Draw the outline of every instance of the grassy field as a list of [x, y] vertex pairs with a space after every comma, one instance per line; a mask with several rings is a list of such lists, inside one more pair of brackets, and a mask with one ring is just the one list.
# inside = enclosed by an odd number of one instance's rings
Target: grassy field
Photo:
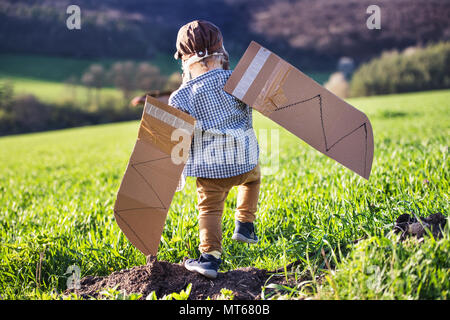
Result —
[[[375, 152], [372, 175], [368, 182], [321, 154], [255, 111], [255, 129], [280, 129], [280, 166], [277, 173], [263, 176], [256, 226], [260, 240], [259, 245], [248, 247], [231, 240], [236, 189], [229, 194], [223, 219], [223, 235], [224, 261], [220, 271], [249, 266], [274, 270], [296, 260], [302, 261], [294, 271], [299, 283], [290, 289], [284, 287], [273, 297], [332, 299], [450, 299], [450, 234], [447, 226], [442, 240], [428, 238], [421, 244], [413, 239], [400, 243], [391, 231], [398, 215], [414, 211], [419, 217], [439, 212], [448, 217], [449, 205], [449, 180], [448, 151], [450, 128], [450, 90], [354, 99], [348, 101], [368, 115], [374, 128]], [[0, 138], [0, 235], [0, 293], [3, 299], [28, 299], [59, 298], [66, 285], [68, 267], [73, 264], [80, 266], [81, 275], [106, 275], [114, 271], [146, 263], [145, 258], [127, 241], [114, 220], [113, 207], [115, 196], [136, 138], [138, 122], [130, 122]], [[185, 190], [176, 194], [169, 212], [157, 259], [180, 263], [184, 256], [197, 257], [198, 238], [195, 181], [189, 178]], [[334, 270], [328, 269], [320, 252], [323, 247]]]
[[[89, 91], [85, 86], [79, 85], [74, 87], [66, 84], [67, 79], [73, 76], [79, 79], [91, 64], [97, 63], [102, 65], [106, 70], [116, 61], [111, 59], [97, 60], [81, 59], [33, 55], [11, 54], [0, 54], [0, 81], [10, 81], [14, 86], [14, 91], [16, 95], [27, 94], [33, 94], [43, 102], [52, 103], [61, 103], [68, 100], [75, 101], [82, 106], [88, 104]], [[100, 91], [103, 98], [121, 99], [122, 93], [115, 88], [102, 88]]]
[[[100, 60], [94, 60], [31, 55], [0, 54], [0, 81], [9, 81], [13, 83], [15, 94], [32, 94], [42, 101], [49, 103], [61, 103], [69, 100], [75, 101], [80, 105], [88, 105], [89, 90], [85, 86], [79, 85], [75, 86], [70, 86], [66, 84], [66, 80], [73, 76], [79, 79], [91, 64], [97, 63], [103, 65], [106, 70], [117, 60], [108, 59]], [[172, 57], [159, 54], [148, 62], [155, 65], [160, 69], [162, 74], [169, 76], [171, 73], [180, 71], [179, 65]], [[100, 92], [102, 99], [122, 99], [122, 91], [112, 87], [101, 88]], [[312, 72], [307, 74], [322, 84], [328, 80], [329, 73], [325, 72]], [[239, 61], [235, 59], [231, 62], [232, 67]], [[136, 92], [136, 94], [142, 94], [142, 92]], [[96, 94], [92, 91], [92, 95]]]
[[[54, 103], [58, 104], [67, 101], [73, 101], [77, 103], [81, 106], [87, 106], [89, 103], [89, 89], [82, 85], [70, 86], [62, 82], [57, 82], [33, 79], [34, 78], [20, 77], [9, 77], [0, 78], [0, 82], [2, 79], [9, 81], [13, 84], [14, 92], [17, 95], [22, 95], [31, 94], [37, 97], [40, 101], [48, 103]], [[122, 93], [118, 90], [114, 88], [101, 88], [100, 93], [101, 99], [123, 99]], [[93, 88], [91, 91], [91, 99], [95, 99], [96, 92]]]
[[[71, 76], [81, 77], [91, 64], [100, 64], [106, 69], [119, 60], [106, 58], [102, 59], [82, 59], [67, 57], [48, 56], [42, 55], [10, 54], [2, 53], [0, 56], [0, 76], [24, 77], [54, 82], [63, 82]], [[158, 66], [162, 74], [169, 75], [173, 72], [177, 71], [178, 65], [176, 61], [172, 57], [168, 57], [164, 55], [159, 54], [149, 61], [134, 61], [137, 62], [148, 62]]]

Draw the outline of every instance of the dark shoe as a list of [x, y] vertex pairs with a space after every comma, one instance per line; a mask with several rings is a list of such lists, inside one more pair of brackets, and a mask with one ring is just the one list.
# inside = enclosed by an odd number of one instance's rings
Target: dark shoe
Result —
[[255, 230], [254, 225], [252, 222], [248, 222], [244, 223], [237, 220], [235, 220], [235, 228], [234, 233], [232, 237], [233, 240], [236, 240], [242, 242], [255, 244], [258, 242], [258, 238], [255, 233]]
[[219, 266], [221, 262], [221, 258], [217, 259], [213, 255], [202, 253], [198, 259], [187, 259], [184, 264], [184, 265], [187, 270], [197, 272], [208, 278], [213, 279], [217, 278], [218, 270]]

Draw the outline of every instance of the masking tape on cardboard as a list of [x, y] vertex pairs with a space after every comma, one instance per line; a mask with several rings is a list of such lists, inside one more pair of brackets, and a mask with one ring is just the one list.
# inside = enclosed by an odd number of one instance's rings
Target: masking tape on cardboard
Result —
[[190, 135], [194, 132], [194, 127], [193, 125], [174, 115], [153, 105], [146, 101], [145, 109], [145, 113], [171, 126], [175, 128], [183, 129], [187, 131]]
[[277, 64], [274, 69], [270, 75], [267, 79], [264, 85], [256, 99], [253, 107], [265, 115], [268, 116], [279, 107], [289, 102], [286, 96], [282, 87], [286, 80], [291, 68], [288, 63], [287, 63], [282, 60], [280, 60]]
[[269, 56], [270, 56], [271, 52], [265, 48], [261, 47], [253, 59], [236, 86], [232, 93], [232, 95], [236, 97], [241, 100], [242, 100], [255, 79], [258, 75]]

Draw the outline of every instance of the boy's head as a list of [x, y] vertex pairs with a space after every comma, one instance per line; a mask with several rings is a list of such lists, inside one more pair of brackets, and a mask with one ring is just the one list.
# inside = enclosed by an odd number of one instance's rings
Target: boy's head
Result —
[[212, 23], [204, 20], [195, 20], [181, 27], [177, 35], [175, 59], [181, 59], [183, 68], [183, 81], [189, 80], [192, 73], [196, 74], [205, 72], [211, 69], [220, 67], [224, 69], [229, 69], [228, 54], [223, 45], [223, 38], [220, 29]]

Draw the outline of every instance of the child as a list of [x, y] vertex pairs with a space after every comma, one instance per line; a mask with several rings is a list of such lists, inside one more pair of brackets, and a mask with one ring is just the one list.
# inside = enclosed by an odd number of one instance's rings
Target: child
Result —
[[200, 238], [199, 249], [202, 255], [197, 259], [189, 259], [185, 261], [185, 266], [188, 270], [197, 272], [209, 278], [216, 278], [222, 251], [221, 242], [222, 238], [221, 219], [227, 195], [233, 186], [238, 186], [237, 206], [235, 216], [235, 228], [232, 239], [248, 243], [257, 243], [253, 222], [255, 218], [260, 186], [259, 148], [252, 125], [252, 109], [222, 89], [232, 72], [228, 66], [228, 54], [223, 45], [222, 34], [216, 25], [203, 20], [195, 20], [180, 28], [177, 38], [175, 58], [182, 60], [183, 82], [179, 89], [172, 93], [169, 99], [169, 104], [193, 116], [197, 122], [190, 154], [183, 175], [197, 177], [196, 181], [199, 213], [198, 218]]

